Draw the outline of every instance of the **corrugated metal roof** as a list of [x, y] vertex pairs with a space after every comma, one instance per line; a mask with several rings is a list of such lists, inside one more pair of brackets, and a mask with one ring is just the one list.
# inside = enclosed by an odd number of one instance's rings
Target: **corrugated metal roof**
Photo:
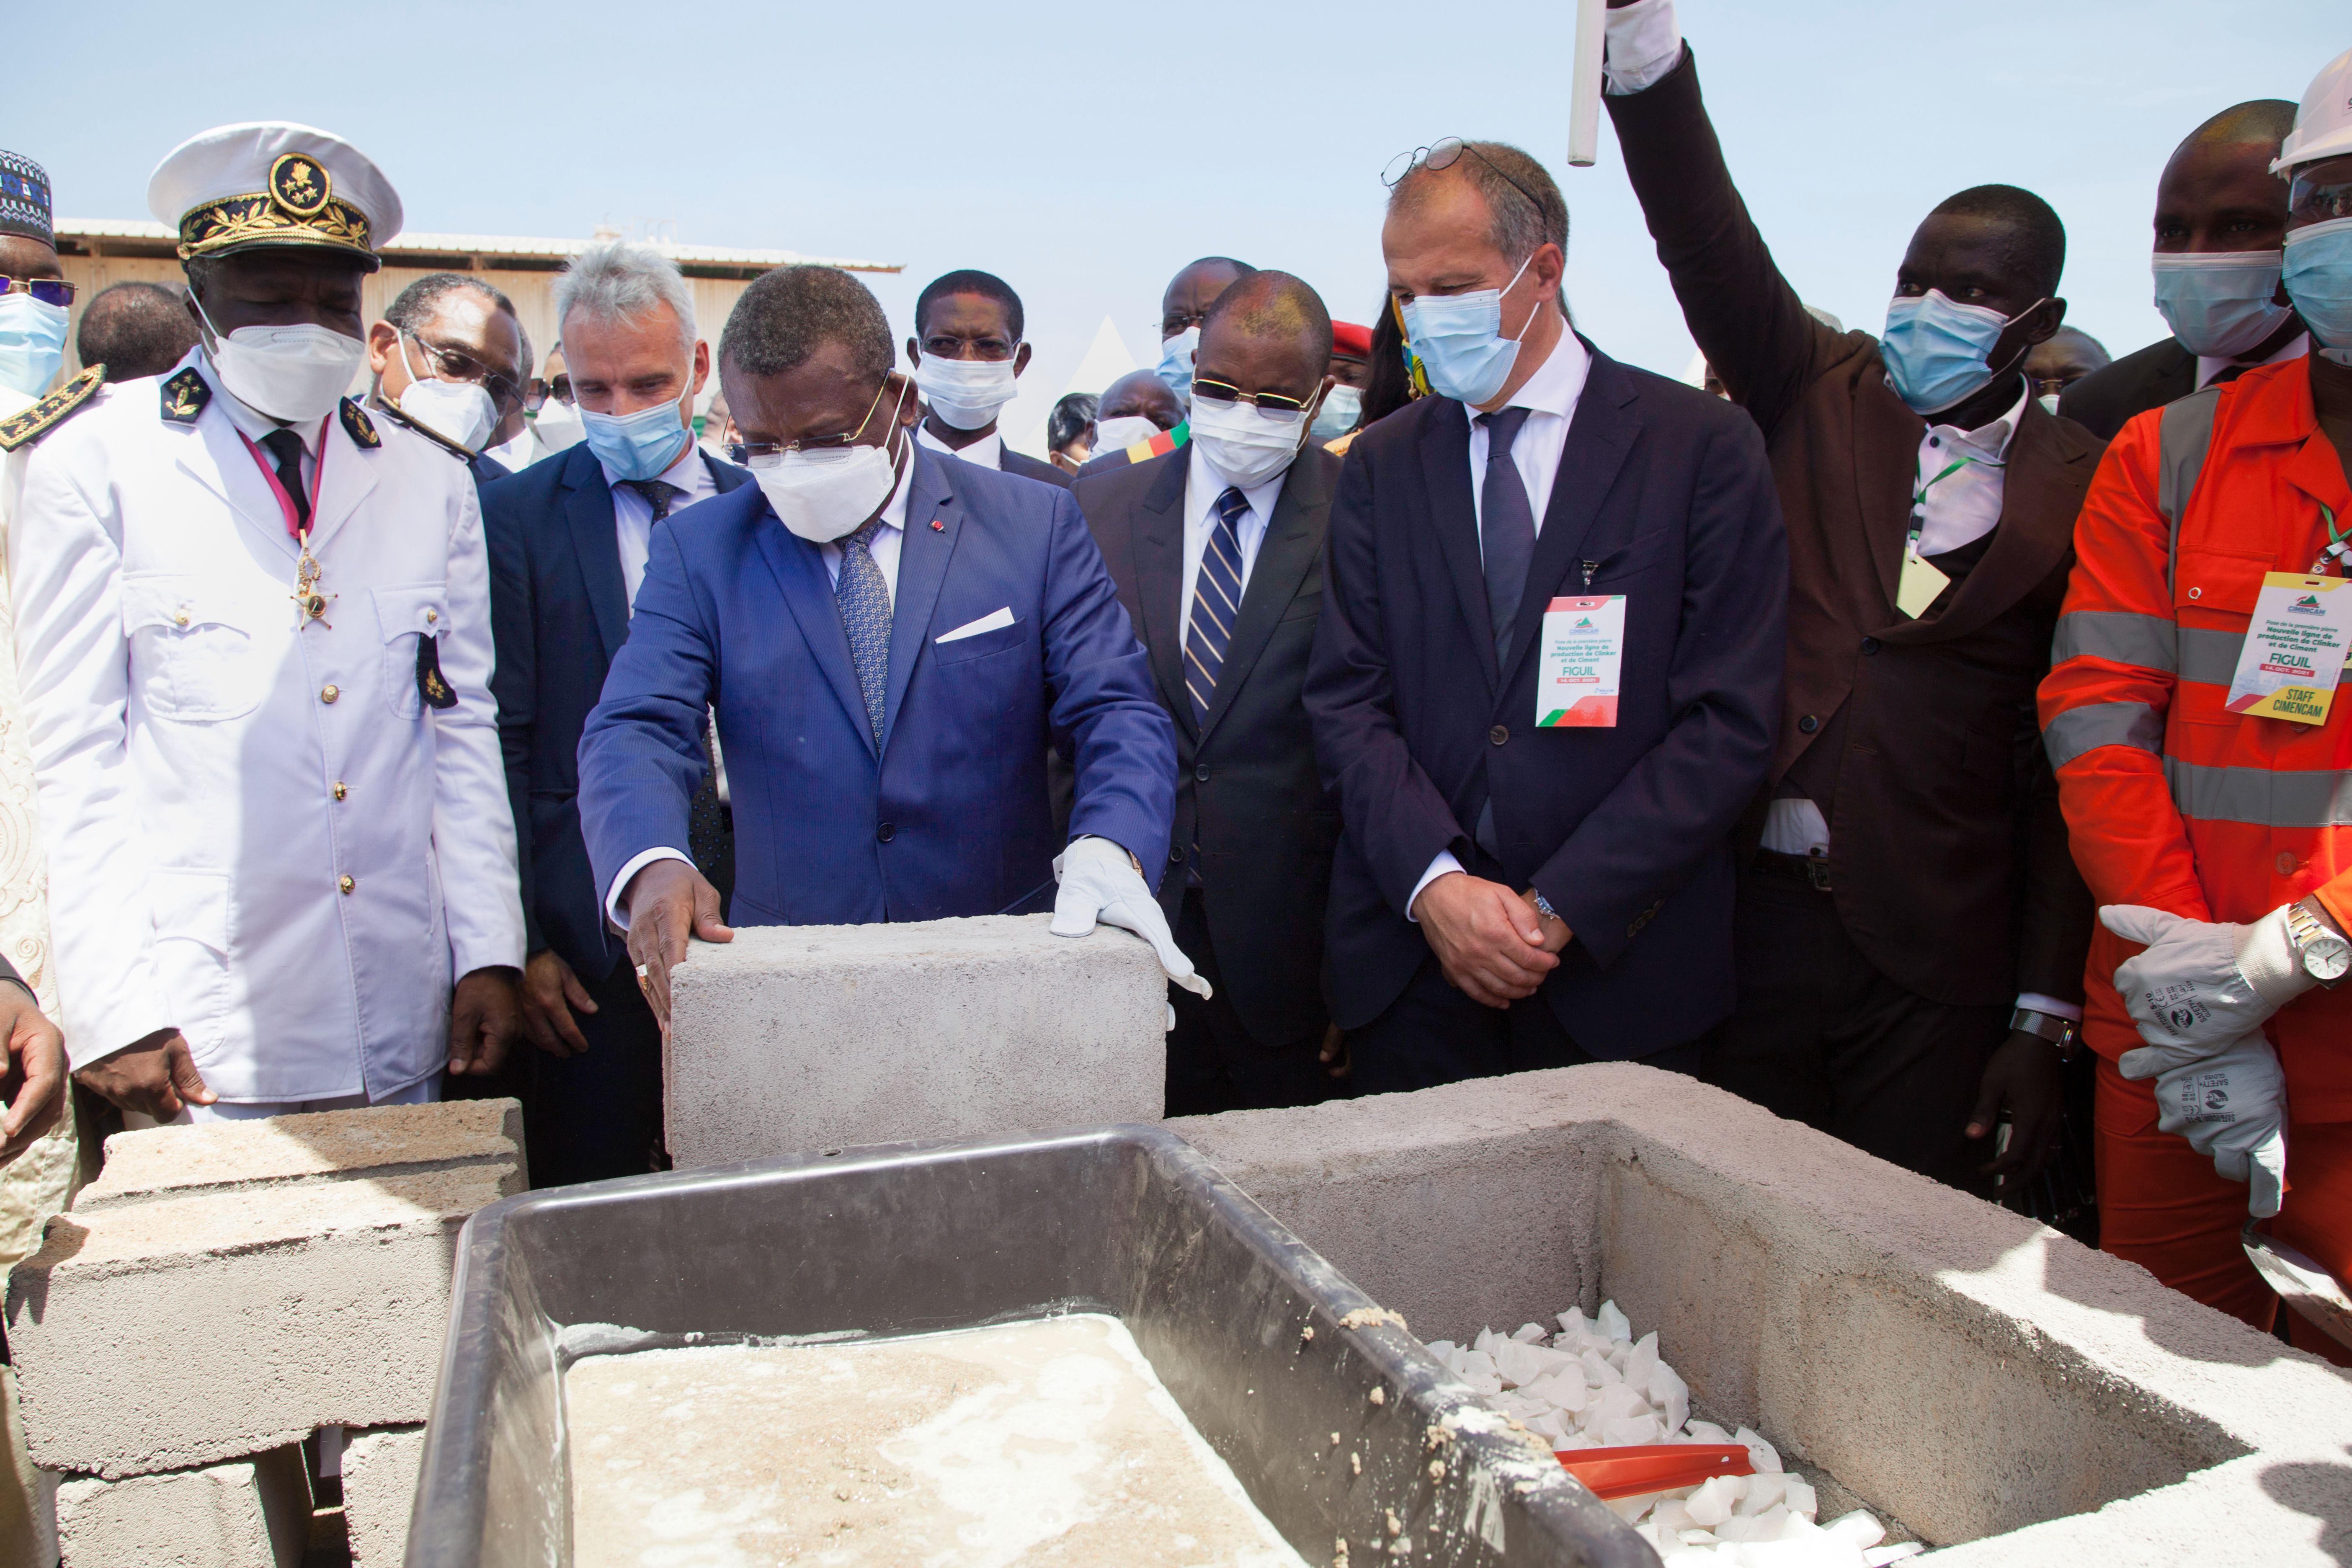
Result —
[[[559, 260], [584, 251], [594, 240], [404, 232], [381, 249], [388, 259], [409, 254], [503, 256]], [[814, 256], [788, 250], [689, 245], [657, 239], [651, 242], [660, 253], [684, 265], [770, 268], [803, 264], [824, 265], [854, 271], [898, 273], [905, 264], [862, 259]], [[57, 234], [77, 237], [125, 238], [169, 242], [177, 240], [173, 227], [156, 221], [58, 218], [53, 224]]]

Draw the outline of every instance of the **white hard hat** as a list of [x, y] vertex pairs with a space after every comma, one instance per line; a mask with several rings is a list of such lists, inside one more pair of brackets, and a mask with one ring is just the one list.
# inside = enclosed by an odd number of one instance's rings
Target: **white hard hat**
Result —
[[376, 250], [398, 233], [404, 218], [400, 199], [379, 168], [344, 140], [327, 132], [288, 122], [250, 122], [215, 128], [194, 136], [166, 155], [152, 174], [147, 199], [153, 216], [178, 228], [181, 258], [225, 254], [262, 246], [299, 246], [341, 250], [364, 257], [373, 270]]
[[2273, 174], [2284, 174], [2295, 165], [2352, 154], [2352, 50], [2347, 50], [2324, 68], [2311, 83], [2303, 98], [2293, 130], [2282, 144], [2280, 156], [2269, 166]]

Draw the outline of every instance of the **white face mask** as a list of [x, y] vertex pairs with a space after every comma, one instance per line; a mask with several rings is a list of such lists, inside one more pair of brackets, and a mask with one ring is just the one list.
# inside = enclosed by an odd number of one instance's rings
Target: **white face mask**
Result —
[[319, 419], [332, 412], [349, 390], [366, 355], [362, 341], [312, 323], [243, 327], [223, 338], [197, 302], [209, 342], [206, 348], [226, 390], [243, 403], [271, 418], [289, 423]]
[[478, 450], [498, 423], [498, 412], [487, 390], [479, 384], [442, 381], [428, 374], [418, 377], [414, 362], [407, 357], [407, 333], [402, 333], [400, 346], [404, 366], [413, 378], [396, 400], [402, 412], [469, 450]]
[[1284, 412], [1262, 411], [1254, 405], [1195, 396], [1190, 416], [1190, 438], [1212, 470], [1227, 484], [1247, 489], [1280, 476], [1297, 458], [1308, 425], [1311, 410]]
[[564, 450], [584, 439], [585, 427], [575, 406], [550, 396], [530, 421], [530, 427], [541, 445], [551, 454]]
[[1101, 455], [1124, 449], [1132, 445], [1150, 440], [1160, 433], [1160, 427], [1147, 416], [1125, 416], [1097, 421], [1096, 439], [1089, 455]]
[[930, 409], [947, 426], [961, 431], [982, 430], [995, 420], [999, 410], [1016, 395], [1014, 360], [987, 361], [941, 358], [924, 353], [920, 357], [915, 378]]
[[[747, 466], [780, 520], [793, 535], [818, 544], [832, 542], [856, 531], [877, 512], [897, 484], [899, 455], [887, 442], [882, 447], [864, 445], [814, 450], [798, 449], [753, 458]], [[890, 414], [894, 439], [899, 433], [898, 414], [905, 405], [904, 391]]]

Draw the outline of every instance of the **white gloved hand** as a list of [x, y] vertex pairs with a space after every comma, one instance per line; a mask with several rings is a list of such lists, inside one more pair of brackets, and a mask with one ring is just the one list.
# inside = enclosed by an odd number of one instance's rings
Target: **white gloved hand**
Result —
[[1134, 931], [1153, 947], [1170, 981], [1206, 999], [1212, 994], [1211, 987], [1174, 942], [1164, 914], [1127, 850], [1107, 838], [1090, 836], [1073, 841], [1053, 863], [1059, 887], [1050, 931], [1056, 935], [1074, 937], [1088, 934], [1099, 921]]
[[2257, 1218], [2273, 1217], [2280, 1209], [2286, 1154], [2284, 1134], [2284, 1074], [2274, 1048], [2256, 1031], [2197, 1061], [2170, 1069], [2158, 1078], [2155, 1090], [2161, 1131], [2181, 1136], [2213, 1161], [2217, 1174], [2227, 1181], [2250, 1183], [2249, 1212]]
[[2147, 1047], [2124, 1053], [2118, 1069], [2127, 1079], [2149, 1079], [2231, 1047], [2315, 982], [2303, 970], [2287, 935], [2284, 906], [2247, 925], [2196, 921], [2145, 906], [2114, 905], [2100, 909], [2101, 922], [2120, 937], [2147, 944], [2146, 951], [2118, 965], [2114, 981]]

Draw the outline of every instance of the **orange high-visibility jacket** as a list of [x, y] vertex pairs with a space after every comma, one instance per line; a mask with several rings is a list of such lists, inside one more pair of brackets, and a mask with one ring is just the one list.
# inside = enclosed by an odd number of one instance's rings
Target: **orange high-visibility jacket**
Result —
[[[2053, 668], [2040, 689], [2041, 719], [2077, 863], [2099, 902], [2145, 904], [2199, 920], [2245, 922], [2315, 892], [2338, 922], [2352, 929], [2352, 679], [2341, 686], [2324, 726], [2229, 714], [2224, 700], [2265, 573], [2308, 573], [2330, 538], [2321, 507], [2352, 530], [2352, 497], [2340, 459], [2315, 420], [2305, 363], [2296, 360], [2249, 372], [2236, 382], [2135, 417], [2108, 447], [2077, 519], [2075, 564], [2055, 634]], [[2332, 991], [2312, 990], [2281, 1011], [2271, 1025], [2298, 1120], [2352, 1121], [2352, 981]], [[2086, 1041], [2110, 1059], [2139, 1043], [2112, 984], [2116, 966], [2139, 949], [2100, 929], [2088, 957]]]

